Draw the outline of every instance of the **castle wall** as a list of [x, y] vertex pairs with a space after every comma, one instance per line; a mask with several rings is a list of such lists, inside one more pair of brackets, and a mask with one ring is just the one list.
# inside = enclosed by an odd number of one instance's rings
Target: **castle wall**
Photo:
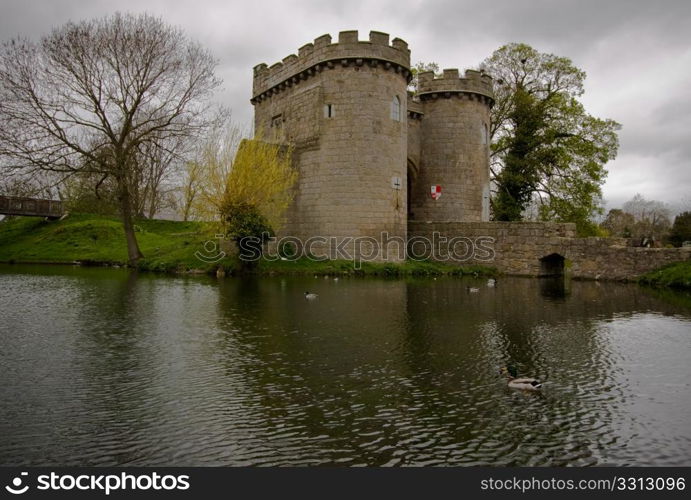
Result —
[[[407, 230], [406, 167], [407, 139], [406, 112], [409, 53], [403, 41], [397, 40], [389, 47], [387, 35], [372, 31], [369, 42], [357, 41], [357, 32], [341, 32], [338, 44], [331, 44], [329, 36], [318, 38], [311, 49], [300, 48], [300, 58], [291, 58], [281, 67], [255, 67], [255, 128], [276, 139], [295, 144], [294, 157], [299, 173], [294, 202], [286, 215], [286, 223], [279, 233], [305, 239], [316, 236], [343, 238], [369, 236], [378, 238], [383, 231], [405, 239]], [[395, 95], [400, 101], [400, 120], [392, 120], [392, 103]], [[309, 250], [320, 255], [325, 248], [318, 244]]]
[[407, 118], [408, 136], [407, 143], [408, 151], [407, 153], [409, 162], [411, 163], [415, 174], [419, 171], [421, 160], [421, 153], [422, 131], [421, 125], [423, 114], [423, 105], [418, 101], [414, 100], [410, 93], [407, 100]]

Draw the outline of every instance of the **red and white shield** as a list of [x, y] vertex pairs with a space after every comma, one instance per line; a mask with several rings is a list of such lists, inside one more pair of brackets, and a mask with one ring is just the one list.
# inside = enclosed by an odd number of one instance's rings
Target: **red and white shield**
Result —
[[441, 192], [441, 185], [432, 185], [431, 188], [431, 196], [434, 200], [438, 200], [440, 197], [442, 193]]

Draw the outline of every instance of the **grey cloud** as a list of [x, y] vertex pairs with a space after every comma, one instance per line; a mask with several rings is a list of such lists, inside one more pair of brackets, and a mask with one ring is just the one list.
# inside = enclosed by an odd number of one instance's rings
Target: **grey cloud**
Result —
[[353, 0], [349, 1], [297, 0], [251, 2], [236, 0], [121, 1], [84, 0], [2, 0], [0, 40], [22, 34], [34, 38], [67, 21], [105, 15], [116, 10], [155, 13], [171, 24], [182, 26], [189, 35], [209, 47], [219, 60], [218, 74], [224, 79], [224, 87], [217, 100], [231, 107], [238, 122], [248, 123], [252, 120], [251, 95], [252, 66], [261, 62], [271, 64], [296, 51], [301, 45], [324, 33], [335, 35], [342, 29], [359, 29], [363, 39], [370, 29], [385, 31], [409, 41], [413, 61], [438, 61], [442, 67], [473, 67], [503, 43], [525, 41], [539, 50], [569, 57], [589, 74], [585, 99], [586, 109], [596, 116], [612, 118], [622, 123], [620, 156], [608, 166], [611, 174], [603, 192], [610, 203], [622, 202], [640, 191], [644, 196], [673, 202], [686, 196], [691, 184], [691, 142], [688, 137], [691, 126], [691, 100], [688, 95], [691, 73], [688, 49], [691, 44], [691, 2], [680, 0], [662, 2], [599, 0], [563, 1], [545, 0], [497, 0], [490, 2], [475, 0]]
[[501, 43], [515, 41], [541, 42], [570, 51], [574, 49], [580, 50], [605, 38], [615, 36], [618, 32], [634, 30], [643, 34], [650, 32], [671, 41], [683, 41], [688, 39], [689, 20], [691, 15], [691, 3], [682, 0], [659, 3], [639, 0], [624, 1], [583, 0], [576, 2], [558, 2], [551, 0], [524, 1], [502, 0], [487, 2], [477, 0], [462, 2], [454, 0], [444, 0], [436, 2], [426, 2], [420, 5], [415, 14], [427, 32], [442, 33], [461, 38], [468, 34], [472, 36], [482, 33], [495, 39]]

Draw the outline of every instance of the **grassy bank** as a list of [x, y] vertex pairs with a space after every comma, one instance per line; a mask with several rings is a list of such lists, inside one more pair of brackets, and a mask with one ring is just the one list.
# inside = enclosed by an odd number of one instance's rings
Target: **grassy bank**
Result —
[[353, 262], [344, 260], [326, 261], [317, 261], [304, 258], [295, 261], [284, 261], [280, 260], [270, 261], [262, 260], [254, 272], [261, 274], [304, 274], [327, 275], [369, 275], [387, 277], [426, 276], [461, 276], [465, 275], [492, 276], [497, 274], [495, 269], [481, 266], [469, 266], [461, 267], [426, 261], [408, 261], [400, 264], [388, 263], [362, 262], [357, 268]]
[[[61, 221], [45, 221], [39, 218], [19, 217], [0, 222], [0, 262], [10, 262], [71, 263], [125, 265], [127, 261], [127, 252], [122, 223], [115, 217], [85, 214], [74, 214]], [[200, 249], [209, 236], [203, 225], [197, 222], [185, 222], [150, 220], [136, 221], [137, 239], [145, 258], [140, 262], [141, 269], [167, 271], [177, 270], [184, 271], [194, 270], [207, 271], [212, 267], [201, 262], [194, 255], [195, 249]]]
[[691, 261], [686, 261], [669, 265], [657, 270], [648, 273], [642, 276], [639, 280], [640, 283], [655, 286], [661, 286], [668, 287], [691, 290]]
[[[127, 252], [122, 223], [115, 217], [86, 214], [74, 214], [61, 221], [45, 221], [39, 218], [17, 217], [0, 222], [0, 262], [11, 262], [67, 264], [71, 263], [125, 265], [127, 261]], [[214, 273], [220, 265], [230, 274], [241, 272], [236, 259], [227, 258], [218, 263], [206, 263], [195, 257], [195, 252], [204, 252], [204, 243], [214, 239], [214, 231], [202, 223], [153, 220], [142, 219], [136, 222], [138, 243], [145, 257], [138, 266], [141, 270], [163, 272], [191, 272]], [[304, 258], [297, 260], [263, 260], [249, 272], [260, 274], [370, 275], [395, 277], [404, 276], [458, 276], [466, 274], [484, 276], [496, 274], [492, 268], [473, 266], [461, 268], [440, 263], [426, 262], [408, 262], [397, 264], [365, 262], [357, 269], [351, 261], [319, 261]]]

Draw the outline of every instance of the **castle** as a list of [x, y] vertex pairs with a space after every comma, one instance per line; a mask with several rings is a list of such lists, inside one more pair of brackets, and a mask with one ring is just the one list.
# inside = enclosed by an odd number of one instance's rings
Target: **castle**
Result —
[[[481, 72], [469, 70], [461, 77], [457, 69], [446, 69], [439, 78], [429, 71], [418, 74], [415, 92], [407, 90], [411, 81], [410, 52], [405, 41], [380, 32], [370, 31], [369, 41], [359, 41], [357, 31], [343, 31], [335, 44], [329, 35], [323, 35], [272, 66], [260, 64], [254, 68], [252, 104], [255, 110], [255, 129], [273, 141], [291, 145], [299, 175], [294, 200], [279, 235], [300, 242], [321, 239], [322, 246], [310, 246], [306, 252], [333, 258], [333, 242], [359, 239], [350, 253], [363, 256], [362, 240], [371, 240], [375, 251], [367, 256], [376, 260], [403, 260], [406, 254], [387, 254], [389, 241], [401, 242], [414, 258], [414, 241], [427, 241], [430, 259], [459, 264], [491, 265], [504, 273], [533, 276], [563, 274], [567, 271], [574, 277], [593, 279], [631, 279], [666, 264], [691, 259], [691, 248], [659, 249], [636, 248], [623, 238], [577, 238], [575, 224], [547, 222], [489, 222], [489, 125], [493, 96], [492, 79]], [[477, 244], [482, 239], [493, 243], [489, 254]]]
[[334, 44], [330, 35], [322, 35], [274, 65], [259, 64], [254, 69], [252, 104], [255, 112], [255, 130], [294, 147], [293, 158], [299, 174], [294, 201], [281, 232], [303, 240], [316, 235], [328, 237], [379, 237], [383, 231], [394, 237], [407, 238], [409, 221], [444, 221], [477, 222], [489, 220], [489, 135], [490, 109], [493, 104], [492, 78], [480, 72], [467, 70], [462, 78], [457, 69], [445, 69], [439, 78], [432, 72], [420, 72], [415, 92], [407, 90], [412, 78], [409, 47], [405, 41], [377, 31], [370, 32], [368, 41], [359, 41], [357, 31], [342, 31]]

